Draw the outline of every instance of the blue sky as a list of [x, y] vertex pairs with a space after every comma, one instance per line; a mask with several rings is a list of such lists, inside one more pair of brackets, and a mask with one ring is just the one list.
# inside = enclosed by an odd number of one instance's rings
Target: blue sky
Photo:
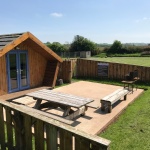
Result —
[[125, 43], [139, 42], [150, 43], [150, 0], [5, 0], [3, 1], [1, 0], [0, 19], [0, 34], [6, 34], [24, 32], [28, 31], [35, 35], [39, 39], [43, 42], [59, 42], [63, 44], [72, 42], [75, 35], [79, 35], [84, 37], [94, 42], [99, 43], [113, 43], [115, 39]]

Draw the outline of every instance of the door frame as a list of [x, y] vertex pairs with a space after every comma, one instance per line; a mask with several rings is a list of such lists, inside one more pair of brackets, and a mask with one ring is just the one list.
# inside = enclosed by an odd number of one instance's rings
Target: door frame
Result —
[[[12, 50], [6, 54], [6, 58], [7, 62], [6, 61], [7, 67], [7, 75], [8, 73], [7, 77], [8, 85], [7, 83], [8, 87], [8, 93], [16, 92], [19, 91], [24, 90], [30, 88], [29, 72], [29, 68], [28, 57], [28, 51], [26, 50]], [[10, 54], [16, 54], [16, 66], [18, 71], [17, 72], [17, 84], [18, 88], [12, 90], [11, 87], [10, 72], [10, 62], [9, 58]], [[27, 69], [26, 67], [27, 71], [27, 86], [22, 87], [21, 84], [21, 76], [18, 72], [22, 71], [21, 70], [20, 65], [20, 55], [21, 53], [25, 53], [26, 55], [26, 63], [27, 67], [26, 65]]]

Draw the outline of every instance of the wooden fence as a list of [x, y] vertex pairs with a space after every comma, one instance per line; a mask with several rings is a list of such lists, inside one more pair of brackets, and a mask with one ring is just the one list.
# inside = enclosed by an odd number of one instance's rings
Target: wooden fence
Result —
[[105, 150], [109, 149], [109, 147], [110, 141], [99, 137], [82, 132], [68, 125], [66, 125], [41, 114], [38, 113], [39, 110], [37, 110], [21, 105], [17, 105], [4, 101], [1, 100], [0, 103], [0, 150], [35, 150], [71, 150]]
[[64, 60], [63, 63], [61, 63], [58, 76], [59, 79], [63, 79], [63, 81], [67, 83], [71, 83], [71, 81], [72, 77], [76, 77], [76, 75], [77, 71], [76, 73], [76, 67], [77, 59], [67, 59], [69, 60]]
[[[69, 77], [69, 81], [71, 81], [71, 77], [74, 76], [73, 72], [75, 72], [75, 77], [88, 78], [102, 78], [102, 76], [99, 76], [98, 73], [98, 63], [107, 63], [108, 65], [108, 79], [116, 79], [123, 80], [125, 77], [125, 75], [132, 71], [137, 70], [138, 70], [138, 75], [140, 79], [140, 81], [142, 81], [146, 82], [150, 81], [150, 67], [139, 66], [135, 65], [123, 64], [115, 63], [111, 63], [99, 61], [96, 61], [84, 59], [79, 59], [75, 60], [72, 60], [74, 61], [69, 60], [70, 62], [70, 66], [76, 65], [75, 66], [77, 67], [72, 67], [68, 68], [66, 67], [62, 67], [62, 69], [61, 71], [66, 73], [66, 75], [69, 69], [71, 73]], [[62, 66], [65, 66], [66, 61], [65, 60], [62, 64]], [[62, 79], [64, 79], [63, 76], [62, 77], [61, 75]], [[67, 77], [67, 75], [64, 76]], [[67, 62], [68, 64], [68, 61]], [[66, 78], [65, 79], [66, 81]]]

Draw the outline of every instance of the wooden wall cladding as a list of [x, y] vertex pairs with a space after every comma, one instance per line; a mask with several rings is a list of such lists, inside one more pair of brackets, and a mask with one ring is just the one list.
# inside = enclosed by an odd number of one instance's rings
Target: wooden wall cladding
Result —
[[48, 60], [44, 57], [34, 49], [31, 48], [23, 43], [20, 46], [19, 44], [19, 49], [24, 50], [28, 50], [28, 55], [29, 71], [29, 78], [30, 86], [31, 88], [39, 86], [41, 86], [43, 82], [45, 72], [47, 61]]
[[0, 56], [0, 95], [3, 95], [7, 93], [8, 92], [7, 83], [7, 79], [6, 64], [6, 58], [4, 54], [1, 58]]

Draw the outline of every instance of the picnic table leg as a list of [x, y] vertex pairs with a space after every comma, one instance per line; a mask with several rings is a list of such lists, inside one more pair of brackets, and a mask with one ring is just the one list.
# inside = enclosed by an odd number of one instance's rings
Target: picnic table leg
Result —
[[68, 115], [71, 108], [72, 107], [66, 107], [65, 111], [64, 109], [63, 117], [67, 116]]
[[42, 101], [41, 99], [35, 99], [37, 100], [34, 106], [35, 109], [39, 109]]
[[86, 105], [85, 108], [83, 112], [82, 114], [81, 112], [81, 116], [84, 116], [85, 115], [85, 111], [87, 111], [88, 107]]
[[46, 108], [57, 108], [58, 106], [59, 105], [51, 102], [44, 102], [46, 103], [42, 103], [39, 108], [39, 109]]
[[65, 118], [70, 120], [73, 119], [78, 116], [85, 113], [86, 108], [87, 107], [83, 106], [81, 107], [72, 113], [65, 117]]

